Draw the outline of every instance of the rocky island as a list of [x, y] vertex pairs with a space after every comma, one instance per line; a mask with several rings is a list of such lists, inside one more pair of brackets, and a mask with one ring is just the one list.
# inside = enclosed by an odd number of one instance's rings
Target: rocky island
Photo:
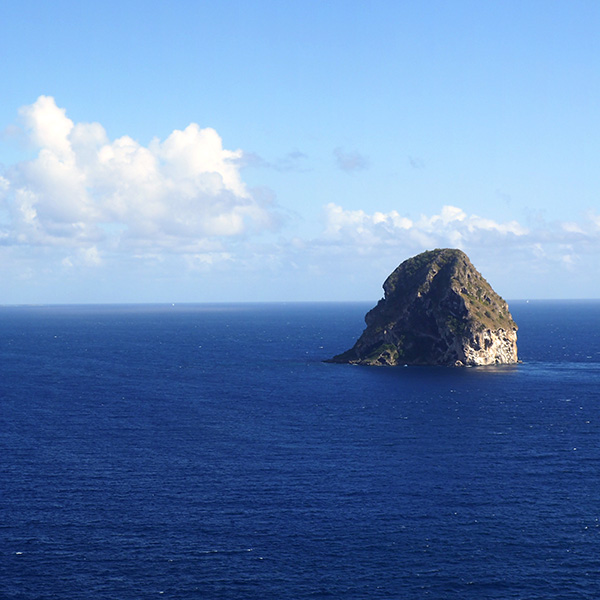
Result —
[[382, 366], [389, 365], [432, 365], [465, 366], [517, 363], [517, 326], [510, 313], [508, 305], [492, 288], [472, 264], [465, 253], [456, 249], [437, 249], [422, 253], [405, 261], [396, 268], [383, 284], [384, 297], [365, 317], [367, 326], [353, 348], [326, 362]]

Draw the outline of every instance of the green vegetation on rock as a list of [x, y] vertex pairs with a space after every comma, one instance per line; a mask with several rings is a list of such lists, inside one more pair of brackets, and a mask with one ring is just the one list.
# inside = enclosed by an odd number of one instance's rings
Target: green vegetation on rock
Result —
[[405, 261], [394, 270], [383, 284], [384, 297], [365, 317], [367, 327], [353, 348], [331, 359], [331, 362], [353, 363], [372, 365], [427, 364], [465, 365], [511, 363], [517, 362], [516, 334], [517, 328], [506, 303], [475, 268], [464, 252], [456, 249], [438, 249], [424, 252]]

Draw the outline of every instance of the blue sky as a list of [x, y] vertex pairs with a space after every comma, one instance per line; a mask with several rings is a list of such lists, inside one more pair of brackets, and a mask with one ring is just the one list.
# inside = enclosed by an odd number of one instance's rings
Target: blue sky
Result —
[[504, 298], [599, 298], [598, 255], [600, 248], [600, 65], [600, 4], [589, 1], [432, 1], [174, 2], [130, 1], [94, 3], [10, 1], [0, 4], [1, 99], [0, 112], [0, 303], [261, 301], [266, 300], [377, 300], [383, 280], [401, 261], [425, 249], [460, 246]]

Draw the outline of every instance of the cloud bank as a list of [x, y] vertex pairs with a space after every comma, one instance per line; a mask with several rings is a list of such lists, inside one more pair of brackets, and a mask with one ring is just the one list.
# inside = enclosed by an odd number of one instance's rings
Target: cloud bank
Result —
[[405, 259], [424, 250], [439, 247], [457, 247], [465, 251], [493, 279], [502, 283], [512, 297], [591, 297], [594, 293], [596, 278], [590, 275], [597, 272], [597, 257], [600, 250], [600, 219], [595, 212], [590, 212], [580, 220], [548, 222], [538, 218], [526, 226], [515, 220], [497, 221], [474, 214], [468, 214], [460, 208], [446, 204], [438, 213], [410, 218], [394, 210], [387, 212], [351, 210], [330, 202], [323, 211], [323, 234], [310, 245], [304, 245], [304, 250], [313, 254], [315, 264], [327, 262], [329, 274], [344, 270], [344, 277], [353, 281], [369, 281], [372, 271], [385, 273]]
[[537, 219], [531, 226], [525, 226], [515, 220], [500, 222], [474, 214], [468, 214], [460, 208], [448, 205], [442, 207], [439, 213], [431, 215], [421, 215], [415, 219], [408, 218], [397, 211], [368, 213], [362, 210], [349, 210], [330, 202], [324, 209], [324, 231], [317, 242], [320, 247], [337, 247], [346, 252], [350, 250], [361, 255], [409, 254], [438, 247], [457, 247], [469, 252], [476, 250], [506, 258], [511, 255], [511, 260], [521, 263], [528, 260], [533, 264], [554, 264], [566, 268], [573, 268], [585, 257], [594, 257], [600, 250], [600, 217], [594, 212], [588, 212], [581, 221], [567, 221], [547, 222]]
[[[540, 218], [499, 221], [448, 204], [432, 214], [402, 214], [406, 201], [398, 202], [398, 211], [351, 210], [334, 201], [322, 207], [322, 222], [308, 231], [312, 198], [306, 198], [305, 232], [296, 238], [282, 230], [279, 213], [272, 204], [273, 193], [265, 188], [248, 189], [240, 174], [244, 166], [265, 166], [283, 173], [309, 173], [301, 167], [307, 156], [296, 150], [272, 164], [242, 150], [227, 150], [216, 130], [192, 124], [144, 146], [127, 135], [111, 140], [101, 123], [74, 123], [50, 96], [41, 96], [36, 102], [21, 109], [22, 131], [34, 157], [10, 166], [0, 173], [0, 273], [7, 284], [3, 301], [123, 301], [153, 301], [166, 298], [246, 300], [277, 294], [273, 299], [339, 299], [356, 297], [370, 279], [376, 294], [383, 276], [408, 256], [436, 247], [459, 247], [483, 262], [490, 274], [499, 274], [518, 291], [545, 285], [546, 295], [590, 296], [584, 284], [597, 269], [597, 256], [600, 251], [600, 217], [595, 211], [571, 221], [549, 223]], [[350, 171], [367, 167], [364, 156], [336, 149], [337, 167]], [[562, 278], [566, 292], [556, 291], [557, 272]], [[324, 195], [313, 175], [315, 199]], [[276, 230], [279, 236], [259, 236]]]
[[530, 232], [516, 221], [501, 223], [475, 215], [467, 215], [462, 209], [452, 206], [444, 206], [440, 213], [430, 216], [422, 215], [416, 220], [409, 219], [396, 211], [386, 213], [376, 212], [369, 214], [361, 210], [346, 210], [334, 203], [329, 203], [325, 208], [325, 239], [361, 247], [393, 245], [420, 248], [429, 248], [442, 246], [461, 247], [511, 241], [524, 239]]
[[35, 103], [19, 110], [27, 139], [37, 152], [36, 158], [9, 167], [0, 179], [0, 194], [4, 216], [0, 238], [1, 244], [60, 247], [78, 247], [86, 264], [100, 264], [102, 259], [98, 249], [108, 250], [157, 248], [173, 252], [200, 252], [219, 246], [219, 240], [273, 228], [277, 225], [277, 216], [269, 205], [254, 197], [241, 179], [238, 163], [243, 151], [225, 149], [217, 132], [210, 128], [203, 129], [193, 122], [182, 130], [175, 130], [163, 141], [154, 138], [146, 148], [127, 135], [111, 141], [100, 123], [74, 123], [50, 96], [40, 96]]

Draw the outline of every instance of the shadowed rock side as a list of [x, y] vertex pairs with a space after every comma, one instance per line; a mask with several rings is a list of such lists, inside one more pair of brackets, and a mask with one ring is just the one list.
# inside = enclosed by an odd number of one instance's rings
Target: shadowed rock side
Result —
[[437, 249], [422, 253], [403, 262], [383, 283], [384, 297], [365, 317], [367, 327], [352, 349], [332, 358], [328, 362], [383, 366], [388, 365], [441, 365], [456, 366], [510, 364], [517, 362], [517, 326], [510, 313], [507, 303], [495, 292], [462, 251], [454, 249]]

